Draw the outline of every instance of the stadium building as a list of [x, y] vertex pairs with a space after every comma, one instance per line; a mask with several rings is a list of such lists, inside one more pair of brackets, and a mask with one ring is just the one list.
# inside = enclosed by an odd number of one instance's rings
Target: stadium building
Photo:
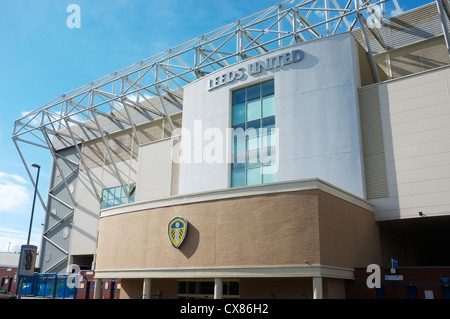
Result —
[[[448, 0], [437, 0], [405, 12], [400, 12], [403, 1], [286, 1], [187, 42], [65, 94], [15, 122], [13, 138], [30, 178], [34, 182], [22, 145], [31, 145], [48, 150], [54, 159], [47, 199], [39, 194], [46, 211], [39, 267], [43, 273], [60, 272], [75, 264], [83, 270], [95, 271], [95, 297], [100, 298], [102, 282], [119, 289], [122, 298], [448, 298], [450, 270], [449, 241], [446, 231], [450, 228], [450, 83], [448, 27], [450, 13]], [[370, 287], [367, 283], [369, 265], [380, 266], [379, 286]], [[395, 5], [399, 14], [386, 17], [386, 6]]]

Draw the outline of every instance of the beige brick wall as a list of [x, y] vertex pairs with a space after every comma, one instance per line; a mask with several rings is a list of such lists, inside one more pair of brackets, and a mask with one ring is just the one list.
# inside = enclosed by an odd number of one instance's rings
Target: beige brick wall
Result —
[[319, 197], [320, 242], [321, 252], [321, 263], [325, 265], [331, 265], [339, 267], [365, 267], [371, 263], [375, 263], [379, 264], [381, 260], [379, 235], [378, 226], [374, 220], [374, 213], [324, 192], [320, 192]]
[[[99, 234], [96, 261], [96, 270], [121, 270], [139, 269], [235, 266], [286, 265], [311, 263], [342, 267], [364, 266], [368, 261], [379, 262], [378, 232], [374, 219], [373, 213], [362, 208], [319, 190], [306, 190], [217, 200], [167, 207], [163, 207], [123, 214], [101, 217], [99, 224]], [[177, 216], [181, 216], [187, 219], [189, 224], [187, 237], [179, 249], [174, 248], [168, 239], [167, 226], [170, 220]]]

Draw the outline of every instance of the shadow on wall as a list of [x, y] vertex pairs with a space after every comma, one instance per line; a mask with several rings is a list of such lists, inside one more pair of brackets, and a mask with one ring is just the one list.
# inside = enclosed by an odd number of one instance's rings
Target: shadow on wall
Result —
[[198, 247], [200, 238], [200, 234], [198, 230], [193, 224], [189, 223], [188, 226], [188, 235], [183, 243], [180, 247], [179, 250], [183, 253], [186, 258], [189, 258], [193, 256], [196, 251]]

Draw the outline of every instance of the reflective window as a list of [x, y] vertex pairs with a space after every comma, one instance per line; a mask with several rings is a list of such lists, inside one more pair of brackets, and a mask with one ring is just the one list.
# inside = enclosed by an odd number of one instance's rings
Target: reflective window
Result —
[[262, 95], [261, 93], [261, 95], [263, 98], [269, 96], [273, 96], [274, 94], [274, 82], [273, 80], [261, 84]]
[[254, 185], [261, 184], [261, 168], [259, 167], [255, 167], [257, 168], [250, 168], [246, 170], [247, 176], [246, 174], [247, 181], [246, 179], [247, 185]]
[[[240, 170], [233, 170], [232, 173], [231, 185], [232, 187], [236, 187], [245, 186], [245, 169], [244, 169], [240, 169], [240, 166], [239, 169]], [[240, 164], [243, 165], [245, 168], [245, 164]]]
[[127, 195], [125, 191], [126, 189], [128, 192], [128, 185], [125, 186], [125, 190], [121, 185], [116, 187], [103, 189], [102, 194], [102, 198], [101, 209], [109, 208], [112, 207], [128, 203], [131, 203], [135, 201], [135, 184], [130, 184], [130, 196], [128, 201]]
[[276, 182], [276, 146], [275, 117], [276, 111], [275, 107], [274, 86], [274, 81], [272, 80], [238, 90], [233, 92], [232, 119], [232, 125], [234, 129], [233, 149], [233, 162], [231, 166], [231, 187], [236, 187], [253, 185]]
[[255, 100], [260, 100], [261, 98], [260, 92], [261, 92], [260, 88], [260, 84], [246, 88], [246, 101], [249, 102]]
[[233, 125], [241, 123], [244, 123], [246, 119], [246, 115], [245, 110], [246, 112], [245, 105], [246, 104], [241, 104], [243, 105], [238, 105], [233, 107], [233, 115], [232, 113], [233, 121]]
[[235, 91], [233, 94], [233, 105], [236, 105], [245, 103], [245, 89], [243, 89], [241, 90]]
[[260, 119], [261, 117], [261, 101], [259, 100], [257, 101], [252, 101], [254, 102], [247, 103], [247, 121], [251, 121], [253, 120]]
[[272, 97], [266, 98], [262, 100], [262, 117], [265, 117], [275, 115], [275, 100], [273, 95]]
[[[178, 281], [178, 299], [214, 299], [214, 281]], [[239, 299], [239, 281], [224, 280], [222, 286], [222, 299]]]

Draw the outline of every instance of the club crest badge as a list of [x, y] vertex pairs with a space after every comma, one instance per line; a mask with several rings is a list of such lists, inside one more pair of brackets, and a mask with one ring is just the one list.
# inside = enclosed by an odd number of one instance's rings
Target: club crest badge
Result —
[[170, 221], [168, 225], [168, 234], [170, 241], [175, 248], [177, 248], [181, 245], [185, 238], [187, 233], [187, 229], [188, 223], [186, 219], [180, 217], [176, 217]]

